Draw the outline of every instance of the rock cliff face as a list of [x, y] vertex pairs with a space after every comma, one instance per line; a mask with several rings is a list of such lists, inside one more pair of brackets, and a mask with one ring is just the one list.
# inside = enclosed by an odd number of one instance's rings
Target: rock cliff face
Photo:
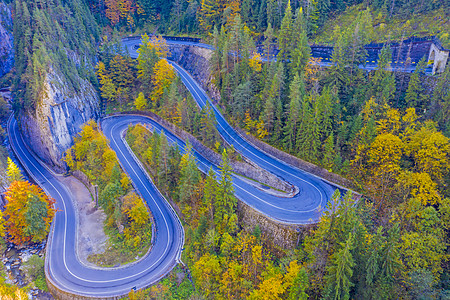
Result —
[[73, 144], [73, 139], [81, 129], [81, 125], [90, 119], [98, 119], [99, 100], [95, 89], [91, 82], [95, 81], [94, 66], [97, 60], [96, 55], [97, 45], [100, 34], [94, 18], [84, 0], [59, 1], [58, 4], [48, 0], [45, 5], [36, 5], [36, 0], [20, 0], [13, 3], [14, 10], [14, 19], [15, 75], [12, 81], [13, 95], [13, 107], [23, 135], [30, 148], [45, 162], [61, 171], [65, 169], [65, 164], [61, 159], [64, 153]]
[[85, 79], [80, 79], [82, 89], [80, 93], [73, 93], [65, 84], [62, 77], [52, 70], [47, 76], [44, 84], [45, 96], [37, 102], [36, 109], [32, 111], [28, 110], [25, 114], [21, 114], [19, 118], [25, 140], [34, 141], [28, 144], [40, 158], [60, 171], [64, 170], [65, 166], [61, 159], [64, 153], [73, 144], [73, 138], [81, 129], [81, 125], [91, 119], [97, 120], [99, 109], [99, 101], [98, 96], [93, 86]]
[[0, 2], [0, 77], [8, 73], [14, 64], [14, 57], [13, 38], [12, 31], [13, 29], [11, 13], [10, 9], [2, 2]]
[[210, 64], [209, 62], [212, 54], [212, 50], [206, 49], [201, 47], [173, 44], [169, 44], [170, 55], [168, 59], [175, 61], [182, 67], [187, 70], [202, 87], [214, 101], [220, 100], [220, 93], [219, 91], [212, 81], [212, 76], [210, 70]]

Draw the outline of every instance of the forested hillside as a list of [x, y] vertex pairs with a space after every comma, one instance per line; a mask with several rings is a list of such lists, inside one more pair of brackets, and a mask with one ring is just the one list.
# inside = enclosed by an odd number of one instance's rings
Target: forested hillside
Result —
[[84, 1], [50, 1], [46, 2], [26, 1], [15, 1], [14, 6], [15, 68], [14, 77], [12, 85], [14, 98], [13, 107], [22, 128], [24, 135], [35, 142], [30, 145], [47, 163], [62, 168], [61, 156], [64, 151], [71, 146], [73, 135], [81, 130], [81, 125], [97, 115], [98, 107], [98, 96], [94, 87], [97, 83], [94, 66], [99, 38], [99, 31], [96, 22]]
[[[289, 0], [276, 1], [272, 0], [172, 0], [168, 1], [132, 0], [115, 0], [95, 1], [89, 0], [89, 5], [100, 24], [130, 32], [137, 30], [164, 33], [206, 35], [212, 33], [213, 29], [232, 22], [238, 13], [253, 35], [258, 36], [266, 30], [269, 24], [276, 30], [280, 29], [283, 17]], [[442, 33], [442, 39], [448, 40], [448, 21], [450, 12], [447, 0], [425, 1], [412, 0], [394, 1], [375, 0], [367, 1], [358, 0], [354, 1], [342, 0], [335, 1], [325, 0], [312, 0], [308, 1], [293, 1], [289, 2], [294, 12], [301, 7], [304, 12], [309, 37], [323, 34], [328, 35], [333, 28], [333, 19], [341, 17], [341, 13], [346, 12], [343, 17], [347, 16], [353, 21], [356, 16], [354, 12], [360, 10], [370, 9], [375, 20], [374, 26], [384, 39], [391, 35], [391, 38], [400, 38], [396, 35], [392, 36], [391, 31], [395, 32], [399, 29], [411, 27], [407, 30], [409, 35], [434, 35]]]
[[[152, 133], [142, 126], [129, 127], [126, 139], [161, 191], [176, 208], [185, 228], [185, 246], [181, 255], [186, 267], [183, 275], [176, 271], [147, 290], [130, 293], [130, 299], [445, 299], [450, 298], [450, 66], [441, 75], [426, 75], [427, 57], [423, 58], [412, 73], [391, 69], [392, 53], [389, 42], [383, 47], [375, 71], [363, 69], [367, 53], [363, 45], [411, 37], [436, 35], [444, 45], [449, 45], [449, 0], [420, 1], [280, 0], [58, 0], [46, 1], [16, 0], [13, 5], [16, 61], [13, 80], [14, 108], [25, 135], [38, 155], [62, 168], [61, 156], [67, 149], [65, 161], [70, 168], [81, 171], [99, 187], [100, 205], [107, 213], [106, 227], [118, 246], [113, 255], [129, 250], [135, 257], [151, 244], [151, 216], [137, 196], [130, 193], [130, 183], [94, 122], [81, 125], [99, 116], [98, 99], [102, 98], [106, 113], [135, 110], [157, 114], [182, 129], [191, 133], [207, 146], [223, 155], [219, 180], [212, 172], [201, 174], [189, 149], [183, 154], [170, 144], [165, 135]], [[169, 48], [166, 42], [153, 32], [180, 35], [196, 35], [213, 46], [210, 59], [211, 83], [220, 94], [214, 101], [231, 124], [265, 143], [346, 178], [361, 196], [355, 198], [352, 193], [337, 190], [324, 209], [319, 223], [294, 228], [296, 236], [293, 248], [281, 247], [257, 224], [250, 228], [240, 213], [239, 201], [233, 194], [230, 161], [241, 157], [220, 138], [210, 106], [199, 109], [167, 60]], [[8, 205], [23, 221], [30, 201], [14, 202], [15, 194], [26, 185], [16, 170], [17, 177], [7, 192]], [[334, 45], [331, 64], [326, 67], [310, 55], [312, 43]], [[50, 214], [37, 235], [30, 235], [36, 230], [29, 221], [23, 234], [10, 236], [18, 242], [44, 238], [53, 212], [46, 208]], [[143, 33], [136, 61], [120, 45], [120, 36]], [[43, 198], [43, 192], [29, 190], [31, 194]], [[12, 229], [14, 217], [4, 224]], [[80, 137], [72, 139], [82, 129]]]

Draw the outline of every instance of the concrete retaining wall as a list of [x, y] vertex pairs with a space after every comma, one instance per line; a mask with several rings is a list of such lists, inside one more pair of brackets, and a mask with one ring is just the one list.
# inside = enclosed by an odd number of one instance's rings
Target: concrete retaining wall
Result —
[[50, 281], [46, 275], [46, 280], [49, 291], [53, 296], [55, 298], [59, 300], [92, 300], [96, 299], [113, 300], [120, 299], [124, 297], [125, 296], [109, 297], [94, 297], [78, 295], [73, 294], [60, 289], [55, 285], [53, 283], [51, 279]]
[[249, 232], [252, 232], [257, 225], [260, 228], [262, 235], [276, 245], [286, 249], [293, 249], [297, 247], [299, 242], [302, 238], [314, 225], [310, 224], [306, 225], [290, 225], [277, 222], [265, 216], [243, 202], [238, 200], [238, 214], [239, 222], [244, 229]]

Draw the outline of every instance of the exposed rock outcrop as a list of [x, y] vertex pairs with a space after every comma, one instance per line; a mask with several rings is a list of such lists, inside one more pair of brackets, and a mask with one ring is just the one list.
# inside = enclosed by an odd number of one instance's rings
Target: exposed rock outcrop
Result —
[[55, 167], [60, 170], [64, 170], [64, 164], [61, 160], [63, 153], [72, 146], [74, 136], [81, 130], [81, 126], [90, 119], [97, 119], [99, 110], [99, 99], [96, 91], [88, 80], [79, 78], [81, 85], [81, 92], [77, 93], [73, 93], [63, 80], [62, 76], [51, 70], [48, 74], [44, 83], [45, 96], [37, 102], [36, 109], [20, 115], [19, 119], [22, 127], [22, 132], [27, 140], [33, 141], [29, 145], [37, 155], [47, 163]]
[[197, 82], [199, 82], [202, 87], [214, 101], [220, 100], [220, 93], [216, 86], [213, 82], [213, 78], [210, 69], [210, 59], [212, 54], [212, 50], [200, 47], [189, 45], [169, 44], [170, 54], [169, 59], [175, 61], [192, 75]]
[[14, 58], [13, 37], [12, 33], [13, 29], [12, 21], [11, 12], [7, 5], [0, 1], [0, 78], [4, 75], [9, 72], [14, 64]]

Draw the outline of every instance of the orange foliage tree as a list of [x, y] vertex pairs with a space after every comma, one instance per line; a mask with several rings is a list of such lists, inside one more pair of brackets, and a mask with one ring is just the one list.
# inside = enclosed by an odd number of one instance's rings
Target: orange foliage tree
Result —
[[49, 197], [37, 186], [25, 181], [14, 181], [5, 193], [7, 202], [5, 209], [5, 227], [9, 235], [8, 240], [19, 245], [31, 242], [40, 242], [45, 239], [50, 227], [51, 222], [56, 211], [53, 206], [55, 200]]

